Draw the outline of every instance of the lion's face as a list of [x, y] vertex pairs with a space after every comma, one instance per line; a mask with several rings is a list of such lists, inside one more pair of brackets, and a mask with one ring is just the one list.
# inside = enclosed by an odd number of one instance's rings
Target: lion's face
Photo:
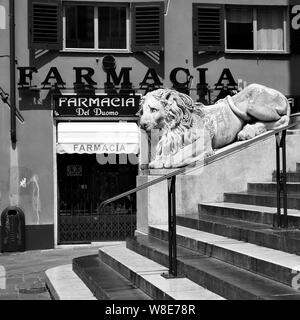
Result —
[[140, 114], [141, 118], [140, 119], [140, 123], [141, 127], [147, 131], [149, 131], [153, 129], [162, 128], [165, 126], [166, 113], [162, 102], [157, 100], [157, 99], [150, 95], [146, 95], [143, 99], [141, 106]]
[[171, 89], [158, 89], [148, 93], [141, 99], [141, 108], [139, 112], [140, 116], [140, 126], [147, 131], [158, 128], [166, 130], [165, 132], [176, 130], [181, 124], [187, 128], [191, 128], [191, 115], [193, 111], [193, 100], [188, 96]]

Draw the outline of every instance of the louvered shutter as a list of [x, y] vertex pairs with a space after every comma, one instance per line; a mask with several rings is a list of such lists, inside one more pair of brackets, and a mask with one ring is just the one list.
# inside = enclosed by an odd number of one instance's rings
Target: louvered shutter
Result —
[[29, 48], [33, 49], [37, 49], [58, 50], [62, 49], [62, 5], [61, 0], [42, 0], [38, 1], [34, 0], [30, 0], [28, 6], [29, 20]]
[[299, 29], [300, 23], [300, 5], [294, 5], [289, 7], [290, 9], [290, 19], [291, 23], [290, 30], [290, 49], [291, 53], [300, 53], [300, 27]]
[[162, 51], [164, 48], [164, 2], [152, 2], [150, 3], [132, 3], [131, 7], [132, 27], [132, 39], [131, 48], [133, 52], [140, 51]]
[[205, 5], [193, 4], [193, 41], [194, 51], [224, 51], [224, 5]]

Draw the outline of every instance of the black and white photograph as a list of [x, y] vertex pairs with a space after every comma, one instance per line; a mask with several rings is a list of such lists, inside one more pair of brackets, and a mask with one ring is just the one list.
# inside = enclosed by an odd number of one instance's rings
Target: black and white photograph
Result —
[[119, 319], [167, 317], [203, 319], [213, 312], [226, 315], [232, 300], [300, 300], [300, 0], [0, 0], [0, 300], [19, 301], [83, 301], [93, 303], [100, 318]]

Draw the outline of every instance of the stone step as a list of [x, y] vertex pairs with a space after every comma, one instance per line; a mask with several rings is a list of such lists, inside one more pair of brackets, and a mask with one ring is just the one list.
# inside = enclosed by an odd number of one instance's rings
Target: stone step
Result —
[[[225, 202], [221, 202], [219, 203], [202, 203], [198, 205], [198, 211], [200, 215], [202, 214], [207, 215], [216, 216], [252, 222], [256, 223], [267, 224], [271, 226], [276, 226], [277, 213], [277, 209], [274, 207], [259, 206], [244, 204]], [[300, 227], [300, 210], [288, 209], [288, 223], [289, 227]]]
[[72, 264], [72, 269], [91, 291], [98, 300], [148, 300], [151, 298], [143, 292], [143, 291], [136, 287], [129, 281], [100, 260], [98, 255], [92, 255], [90, 256], [84, 256], [73, 259]]
[[206, 215], [190, 215], [186, 216], [177, 216], [177, 224], [189, 228], [199, 230], [218, 235], [246, 242], [289, 253], [300, 255], [300, 230], [294, 229], [290, 229], [286, 230], [282, 229], [273, 229], [268, 225], [236, 220], [228, 218], [210, 216]]
[[[238, 192], [233, 192], [229, 193], [224, 193], [224, 201], [226, 202], [246, 204], [261, 206], [276, 207], [277, 205], [277, 198], [275, 193], [258, 193]], [[287, 201], [287, 205], [289, 209], [300, 209], [300, 196], [295, 194], [288, 194]]]
[[[227, 299], [236, 300], [250, 300], [254, 299], [267, 300], [300, 300], [300, 292], [283, 284], [224, 262], [216, 258], [207, 256], [185, 248], [178, 246], [177, 251], [178, 271], [186, 276], [186, 277], [207, 289]], [[164, 266], [168, 266], [168, 242], [146, 235], [141, 235], [127, 240], [127, 248], [145, 256]]]
[[45, 270], [45, 275], [47, 287], [53, 300], [96, 300], [96, 298], [80, 278], [76, 275], [72, 269], [72, 264], [68, 264], [66, 265], [62, 265]]
[[[300, 256], [256, 245], [242, 241], [235, 240], [225, 237], [201, 231], [180, 226], [177, 226], [176, 235], [177, 233], [177, 244], [186, 248], [208, 256], [216, 258], [225, 262], [244, 269], [283, 283], [292, 287], [293, 283], [293, 279], [300, 270]], [[153, 226], [149, 228], [149, 234], [152, 236], [162, 240], [168, 241], [168, 225], [161, 225], [159, 226]]]
[[[276, 193], [277, 191], [277, 186], [276, 182], [250, 182], [252, 183], [248, 183], [248, 187], [247, 189], [249, 193], [263, 193], [267, 192]], [[287, 185], [287, 193], [295, 194], [300, 193], [300, 182], [288, 182]]]
[[[300, 172], [287, 172], [287, 182], [300, 182]], [[274, 171], [272, 175], [272, 181], [275, 182], [276, 182], [276, 171]]]
[[127, 248], [125, 243], [117, 246], [110, 246], [104, 247], [99, 250], [99, 258], [108, 265], [126, 278], [135, 285], [140, 288], [154, 299], [165, 300], [225, 300], [222, 297], [200, 286], [187, 278], [169, 279], [162, 277], [162, 273], [167, 273], [168, 269], [165, 267], [143, 256]]

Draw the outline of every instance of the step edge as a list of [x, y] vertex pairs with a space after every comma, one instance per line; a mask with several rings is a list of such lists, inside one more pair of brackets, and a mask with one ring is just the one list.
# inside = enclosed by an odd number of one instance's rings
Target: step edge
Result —
[[[199, 229], [197, 221], [198, 222], [203, 222], [207, 223], [226, 227], [231, 226], [231, 229], [235, 229], [236, 233], [242, 230], [250, 230], [245, 227], [246, 226], [240, 227], [241, 226], [230, 225], [230, 221], [227, 222], [229, 223], [215, 222], [211, 221], [213, 217], [208, 215], [202, 215], [202, 217], [209, 217], [209, 219], [205, 220], [206, 219], [201, 219], [200, 214], [199, 217], [179, 216], [182, 220], [187, 219], [195, 221], [196, 223], [195, 227], [191, 227], [189, 226], [191, 229], [203, 231], [204, 230]], [[262, 231], [263, 230], [269, 230], [272, 228], [268, 225], [267, 224], [268, 228], [252, 229], [250, 231], [253, 233], [258, 233], [263, 236], [267, 233]], [[286, 250], [281, 249], [281, 252], [282, 251], [295, 254], [300, 255], [300, 250], [295, 251], [295, 250], [290, 249], [286, 249]], [[266, 234], [269, 236], [279, 238], [280, 241], [285, 241], [283, 236], [281, 236], [277, 234]], [[300, 239], [290, 237], [292, 238], [289, 238], [290, 241], [300, 242]], [[258, 244], [251, 239], [247, 241], [254, 244]], [[208, 232], [218, 235], [224, 236], [223, 234], [212, 232]], [[234, 219], [227, 218], [223, 218], [223, 219], [230, 220], [234, 221]], [[183, 222], [178, 223], [178, 225], [180, 225], [184, 224], [184, 220]], [[275, 249], [275, 248], [271, 246], [266, 246], [269, 248]], [[234, 237], [230, 237], [230, 239], [235, 239], [240, 240]]]
[[[215, 236], [218, 239], [216, 243], [198, 239], [191, 237], [184, 233], [185, 229], [189, 229], [191, 228], [181, 226], [177, 226], [177, 235], [199, 242], [210, 245], [220, 248], [224, 250], [235, 252], [235, 253], [245, 255], [251, 258], [258, 260], [262, 260], [262, 258], [251, 254], [239, 251], [235, 251], [230, 248], [223, 247], [221, 241], [232, 241], [231, 245], [242, 245], [244, 244], [249, 246], [258, 247], [253, 249], [263, 248], [270, 252], [268, 254], [281, 254], [284, 256], [280, 259], [294, 258], [292, 257], [299, 257], [299, 262], [291, 268], [291, 265], [285, 265], [275, 262], [271, 260], [263, 260], [266, 262], [286, 269], [295, 271], [300, 272], [300, 256], [294, 254], [288, 253], [278, 250], [243, 241], [229, 238], [213, 234], [203, 231], [198, 230], [194, 230], [195, 233], [199, 233], [199, 235], [204, 234]], [[168, 226], [166, 225], [159, 225], [151, 226], [150, 224], [149, 228], [158, 229], [167, 232]]]
[[[110, 259], [119, 263], [126, 268], [137, 277], [141, 279], [145, 282], [154, 287], [160, 292], [160, 294], [168, 299], [175, 300], [183, 300], [183, 298], [180, 299], [180, 292], [183, 293], [184, 291], [181, 289], [178, 293], [175, 291], [166, 291], [161, 287], [158, 286], [154, 283], [146, 276], [150, 274], [146, 272], [138, 272], [129, 266], [124, 264], [124, 261], [121, 261], [114, 256], [108, 254], [109, 248], [100, 248], [99, 253], [106, 255]], [[223, 300], [224, 298], [212, 292], [196, 283], [185, 277], [184, 276], [185, 281], [193, 285], [199, 287], [200, 291], [206, 290], [209, 295], [214, 296], [218, 299], [211, 299], [214, 300]], [[168, 281], [161, 276], [163, 270], [165, 274], [168, 270], [167, 268], [157, 263], [156, 264], [159, 271], [151, 272], [151, 276], [157, 276], [161, 277], [160, 280], [164, 281]], [[125, 255], [124, 252], [130, 252], [143, 258], [146, 262], [149, 260], [154, 261], [135, 252], [125, 247], [123, 249], [123, 259]], [[179, 279], [173, 279], [171, 280], [173, 283], [177, 280], [182, 281]], [[196, 289], [193, 289], [194, 293], [196, 292]], [[149, 295], [149, 291], [145, 293]], [[127, 279], [131, 281], [133, 279]], [[133, 283], [136, 285], [138, 283]], [[185, 292], [189, 292], [188, 290]], [[177, 299], [176, 297], [177, 294]]]
[[[237, 210], [246, 211], [251, 211], [259, 213], [267, 213], [272, 214], [276, 213], [277, 208], [275, 207], [265, 206], [246, 204], [242, 203], [226, 202], [200, 202], [197, 206], [202, 206], [218, 208], [227, 209]], [[288, 212], [291, 215], [297, 216], [298, 213], [300, 218], [300, 210], [296, 209], [292, 209], [288, 208]], [[236, 207], [238, 206], [242, 207], [240, 208]], [[254, 208], [257, 207], [257, 209]]]
[[[46, 283], [51, 295], [54, 300], [97, 300], [91, 291], [75, 272], [72, 269], [72, 264], [65, 264], [67, 265], [62, 265], [55, 267], [47, 269], [45, 272]], [[62, 285], [60, 284], [64, 284], [67, 279], [73, 281], [73, 285], [77, 285], [81, 288], [77, 294], [75, 295], [70, 294], [69, 289], [68, 291], [69, 286]], [[63, 271], [67, 278], [59, 279], [53, 275], [57, 272]]]
[[[239, 292], [243, 294], [251, 297], [251, 299], [269, 299], [276, 296], [274, 295], [262, 295], [258, 296], [252, 291], [248, 291], [249, 287], [246, 288], [244, 281], [240, 281], [236, 283], [232, 283], [227, 279], [218, 275], [213, 274], [206, 270], [202, 270], [198, 267], [185, 262], [181, 261], [181, 257], [178, 257], [178, 261], [183, 264], [190, 268], [198, 270], [199, 269], [202, 273], [206, 274], [210, 277], [212, 277], [214, 281], [221, 281], [225, 283], [229, 286], [234, 287], [239, 290]], [[245, 279], [243, 273], [251, 274], [252, 278], [258, 278], [262, 279], [270, 285], [272, 286], [275, 285], [282, 288], [287, 291], [287, 293], [278, 295], [280, 296], [286, 295], [295, 296], [300, 299], [300, 293], [287, 286], [284, 284], [280, 283], [268, 278], [262, 276], [258, 274], [255, 274], [241, 268], [231, 265], [229, 265], [231, 269], [234, 269], [240, 273], [241, 279]], [[159, 249], [150, 249], [164, 256], [167, 256], [167, 254]], [[225, 262], [213, 258], [207, 257], [207, 259], [213, 259], [219, 263], [226, 264]], [[146, 245], [138, 243], [141, 247], [147, 247]], [[133, 239], [134, 242], [138, 240]], [[227, 297], [226, 299], [232, 299]], [[163, 242], [162, 240], [159, 241]], [[253, 286], [250, 287], [253, 288]]]

